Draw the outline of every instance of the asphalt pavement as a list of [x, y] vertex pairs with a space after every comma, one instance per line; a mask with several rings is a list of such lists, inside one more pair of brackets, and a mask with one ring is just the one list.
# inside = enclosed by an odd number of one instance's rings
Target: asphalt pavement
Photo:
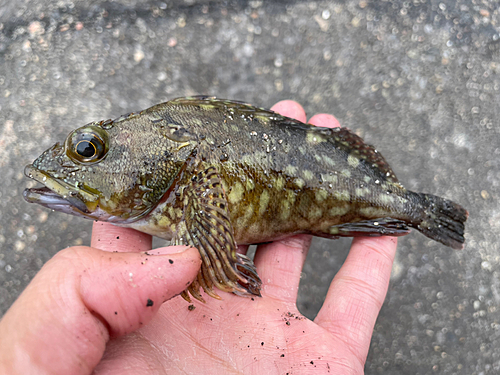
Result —
[[[301, 102], [309, 116], [319, 112], [333, 113], [343, 125], [352, 129], [384, 154], [401, 182], [411, 190], [443, 196], [462, 204], [470, 213], [466, 231], [466, 247], [461, 251], [454, 251], [415, 232], [400, 240], [388, 294], [375, 328], [365, 371], [369, 374], [500, 374], [500, 81], [500, 13], [498, 1], [459, 0], [313, 1], [85, 1], [14, 0], [0, 2], [0, 315], [4, 313], [47, 260], [64, 247], [89, 243], [91, 222], [27, 204], [22, 197], [22, 190], [35, 184], [23, 176], [23, 168], [56, 141], [61, 140], [73, 129], [94, 120], [113, 118], [183, 95], [208, 94], [269, 107], [283, 98]], [[305, 265], [300, 289], [299, 310], [312, 319], [320, 308], [330, 282], [347, 255], [350, 239], [315, 241]]]

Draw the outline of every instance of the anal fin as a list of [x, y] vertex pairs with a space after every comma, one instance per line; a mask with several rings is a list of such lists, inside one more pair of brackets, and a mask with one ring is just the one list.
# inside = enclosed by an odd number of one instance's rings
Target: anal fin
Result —
[[397, 219], [387, 217], [383, 218], [363, 221], [351, 223], [347, 223], [333, 226], [329, 228], [330, 234], [334, 236], [350, 237], [363, 236], [402, 236], [410, 233], [411, 231], [405, 222]]

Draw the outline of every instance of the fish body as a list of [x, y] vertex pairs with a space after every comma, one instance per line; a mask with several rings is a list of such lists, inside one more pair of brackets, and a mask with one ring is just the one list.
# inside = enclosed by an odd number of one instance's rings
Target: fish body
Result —
[[459, 205], [437, 196], [412, 192], [404, 188], [380, 153], [346, 128], [320, 128], [244, 103], [207, 97], [188, 97], [175, 99], [117, 119], [91, 123], [73, 131], [63, 144], [56, 144], [26, 168], [26, 175], [46, 185], [40, 189], [27, 189], [24, 194], [27, 201], [41, 204], [52, 209], [133, 228], [171, 241], [175, 244], [185, 244], [197, 247], [203, 260], [199, 275], [182, 296], [189, 300], [188, 292], [197, 299], [203, 300], [200, 288], [213, 297], [218, 298], [214, 288], [243, 295], [260, 295], [261, 282], [251, 261], [236, 251], [237, 245], [267, 242], [299, 233], [307, 233], [322, 237], [404, 235], [414, 228], [431, 238], [455, 249], [463, 248], [463, 227], [469, 213]]

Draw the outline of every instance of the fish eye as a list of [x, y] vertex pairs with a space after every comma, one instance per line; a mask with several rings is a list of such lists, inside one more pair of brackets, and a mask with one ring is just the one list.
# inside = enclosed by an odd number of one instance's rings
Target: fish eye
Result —
[[107, 138], [103, 130], [93, 126], [91, 127], [86, 127], [75, 130], [67, 139], [66, 143], [67, 155], [73, 160], [81, 163], [98, 162], [104, 157], [107, 152]]
[[93, 158], [102, 152], [103, 145], [101, 140], [93, 136], [90, 140], [85, 139], [78, 142], [75, 147], [75, 152], [83, 158]]

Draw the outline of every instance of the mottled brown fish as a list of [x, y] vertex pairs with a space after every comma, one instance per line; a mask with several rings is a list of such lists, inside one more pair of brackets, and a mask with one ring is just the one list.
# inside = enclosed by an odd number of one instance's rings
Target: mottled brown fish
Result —
[[188, 290], [195, 299], [201, 300], [200, 287], [210, 296], [219, 298], [213, 288], [242, 295], [260, 295], [261, 282], [251, 261], [243, 255], [235, 253], [237, 244], [263, 243], [299, 233], [307, 233], [322, 237], [404, 235], [414, 227], [428, 237], [456, 249], [464, 247], [464, 224], [469, 214], [460, 205], [436, 196], [408, 191], [400, 183], [380, 153], [346, 128], [320, 128], [236, 101], [221, 100], [210, 97], [190, 97], [176, 99], [117, 119], [91, 123], [73, 131], [62, 145], [57, 143], [26, 168], [25, 174], [46, 187], [24, 190], [25, 199], [62, 212], [133, 228], [169, 240], [174, 244], [192, 245], [199, 250], [203, 261], [198, 277], [182, 295], [189, 300]]

